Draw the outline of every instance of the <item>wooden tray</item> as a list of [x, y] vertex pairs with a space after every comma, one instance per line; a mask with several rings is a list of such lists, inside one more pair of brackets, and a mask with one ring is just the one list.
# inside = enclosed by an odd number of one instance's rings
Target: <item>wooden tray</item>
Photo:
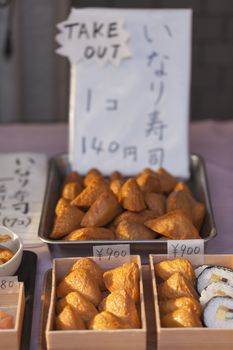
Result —
[[[154, 268], [154, 264], [168, 259], [166, 255], [150, 255], [150, 263], [152, 274], [154, 308], [156, 317], [156, 332], [158, 339], [157, 345], [159, 350], [172, 350], [176, 349], [183, 350], [229, 350], [233, 348], [233, 329], [208, 328], [204, 327], [190, 328], [168, 328], [162, 327], [159, 314], [158, 298], [156, 278]], [[204, 255], [204, 264], [211, 265], [219, 265], [233, 269], [233, 255]]]
[[[155, 336], [154, 308], [154, 304], [152, 298], [152, 290], [150, 272], [148, 265], [143, 265], [142, 268], [144, 288], [144, 296], [146, 301], [145, 305], [146, 309], [147, 334], [147, 350], [154, 350], [156, 341]], [[38, 350], [47, 350], [45, 336], [45, 330], [48, 314], [49, 307], [50, 303], [52, 286], [52, 268], [45, 273], [44, 282], [41, 300], [41, 308], [40, 317], [38, 346]]]

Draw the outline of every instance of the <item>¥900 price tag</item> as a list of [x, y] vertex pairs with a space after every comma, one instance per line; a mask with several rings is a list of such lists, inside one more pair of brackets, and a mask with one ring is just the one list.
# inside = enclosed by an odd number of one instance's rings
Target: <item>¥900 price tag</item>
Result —
[[128, 244], [124, 244], [120, 245], [109, 245], [93, 246], [93, 255], [96, 259], [96, 261], [101, 268], [105, 268], [109, 269], [114, 268], [121, 265], [125, 263], [129, 263], [130, 261], [130, 245]]
[[0, 294], [13, 293], [17, 293], [19, 289], [18, 277], [16, 276], [8, 276], [4, 277], [0, 277]]
[[192, 263], [196, 265], [200, 265], [204, 263], [204, 240], [202, 239], [194, 239], [190, 240], [168, 240], [167, 243], [167, 251], [168, 257], [169, 259], [182, 258], [187, 258]]

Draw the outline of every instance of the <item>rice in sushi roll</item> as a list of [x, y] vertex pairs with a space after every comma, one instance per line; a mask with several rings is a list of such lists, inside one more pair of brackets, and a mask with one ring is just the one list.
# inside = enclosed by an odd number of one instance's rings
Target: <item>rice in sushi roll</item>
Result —
[[233, 287], [223, 282], [214, 282], [210, 284], [202, 291], [202, 292], [199, 300], [202, 307], [203, 307], [207, 304], [209, 300], [216, 296], [228, 296], [232, 298], [233, 298]]
[[233, 299], [229, 297], [213, 297], [207, 304], [204, 310], [203, 315], [203, 321], [206, 327], [213, 328], [233, 328]]
[[205, 269], [211, 265], [201, 265], [199, 266], [194, 270], [196, 278], [200, 277], [199, 276], [203, 271]]
[[202, 271], [197, 280], [197, 289], [200, 295], [204, 289], [210, 284], [213, 282], [222, 282], [226, 283], [231, 286], [233, 286], [233, 270], [231, 269], [220, 266], [209, 266]]

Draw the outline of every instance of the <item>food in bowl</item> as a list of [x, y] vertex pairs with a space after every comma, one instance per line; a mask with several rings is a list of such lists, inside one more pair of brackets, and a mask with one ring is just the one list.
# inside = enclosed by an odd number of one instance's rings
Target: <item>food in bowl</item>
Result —
[[7, 248], [3, 247], [0, 246], [0, 265], [1, 265], [9, 261], [15, 254], [13, 251]]
[[11, 236], [7, 234], [1, 234], [0, 232], [0, 242], [5, 242], [11, 240]]

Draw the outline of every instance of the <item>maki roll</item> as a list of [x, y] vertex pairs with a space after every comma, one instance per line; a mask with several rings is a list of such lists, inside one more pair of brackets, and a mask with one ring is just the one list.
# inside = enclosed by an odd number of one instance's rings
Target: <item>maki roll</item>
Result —
[[233, 286], [233, 270], [231, 269], [220, 266], [209, 266], [204, 269], [199, 276], [197, 280], [197, 289], [200, 295], [204, 289], [210, 284], [213, 282], [223, 282], [231, 286]]
[[202, 307], [206, 305], [210, 299], [211, 299], [216, 296], [228, 296], [232, 298], [233, 298], [233, 287], [223, 282], [214, 282], [210, 284], [209, 284], [202, 292], [199, 300]]
[[203, 271], [205, 269], [211, 265], [201, 265], [199, 266], [194, 270], [196, 278], [200, 277], [199, 276]]
[[204, 310], [203, 315], [203, 321], [206, 327], [215, 328], [233, 328], [233, 298], [229, 297], [213, 297], [207, 304]]

